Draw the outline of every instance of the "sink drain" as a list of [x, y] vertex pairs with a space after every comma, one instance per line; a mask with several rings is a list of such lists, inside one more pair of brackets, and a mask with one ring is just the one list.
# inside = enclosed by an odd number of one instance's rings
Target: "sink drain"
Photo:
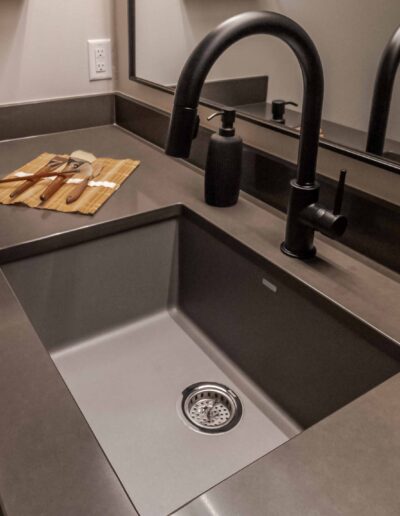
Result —
[[204, 382], [195, 384], [190, 386], [183, 392], [182, 409], [184, 415], [191, 425], [205, 433], [216, 433], [228, 431], [238, 423], [242, 414], [242, 406], [240, 401], [236, 394], [229, 388], [221, 384]]

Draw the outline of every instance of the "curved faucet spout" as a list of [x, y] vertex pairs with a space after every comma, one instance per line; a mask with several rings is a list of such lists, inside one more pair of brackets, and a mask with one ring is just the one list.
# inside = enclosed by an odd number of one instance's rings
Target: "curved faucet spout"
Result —
[[397, 70], [400, 64], [400, 27], [398, 27], [387, 44], [381, 58], [376, 78], [371, 108], [366, 151], [380, 156], [383, 154], [391, 101], [392, 93]]
[[199, 124], [197, 110], [202, 88], [210, 69], [221, 54], [229, 47], [238, 41], [248, 36], [262, 34], [275, 36], [286, 42], [296, 55], [302, 71], [304, 87], [298, 162], [296, 179], [291, 181], [286, 228], [285, 239], [281, 246], [282, 251], [289, 256], [302, 259], [315, 257], [314, 234], [316, 230], [334, 238], [341, 236], [346, 229], [347, 219], [338, 213], [343, 195], [344, 177], [343, 172], [338, 190], [338, 201], [333, 211], [328, 210], [318, 202], [319, 196], [319, 186], [316, 180], [316, 167], [322, 109], [324, 83], [322, 65], [316, 48], [310, 37], [297, 23], [280, 14], [264, 11], [252, 11], [232, 17], [220, 25], [203, 39], [190, 56], [183, 69], [177, 85], [166, 148], [167, 154], [179, 157], [188, 157], [193, 139], [196, 135]]
[[296, 23], [287, 17], [276, 13], [264, 11], [251, 11], [233, 17], [221, 24], [204, 38], [193, 52], [183, 68], [177, 87], [166, 148], [167, 154], [180, 157], [186, 157], [190, 154], [191, 143], [196, 131], [196, 125], [198, 124], [197, 109], [203, 84], [213, 64], [228, 47], [240, 40], [251, 35], [263, 34], [275, 36], [286, 42], [296, 55], [300, 64], [304, 81], [303, 103], [297, 176], [297, 183], [301, 186], [314, 185], [322, 109], [324, 83], [322, 66], [316, 47], [306, 32]]

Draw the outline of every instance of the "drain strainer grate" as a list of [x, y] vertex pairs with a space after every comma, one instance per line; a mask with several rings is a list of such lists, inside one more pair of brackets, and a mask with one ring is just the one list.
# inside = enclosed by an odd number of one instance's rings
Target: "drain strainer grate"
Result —
[[192, 385], [186, 389], [183, 393], [182, 407], [183, 413], [187, 420], [197, 429], [207, 433], [215, 433], [224, 432], [234, 427], [241, 418], [242, 410], [241, 402], [235, 393], [227, 387], [221, 384], [204, 382]]

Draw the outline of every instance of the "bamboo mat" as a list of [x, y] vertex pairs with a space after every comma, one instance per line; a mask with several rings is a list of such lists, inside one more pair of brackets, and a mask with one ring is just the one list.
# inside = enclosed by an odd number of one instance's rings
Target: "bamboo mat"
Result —
[[[68, 213], [80, 213], [90, 215], [94, 214], [113, 194], [136, 169], [141, 162], [128, 159], [118, 160], [107, 158], [99, 158], [92, 164], [96, 168], [102, 169], [100, 173], [94, 180], [93, 186], [88, 186], [77, 201], [69, 205], [65, 202], [67, 197], [76, 187], [76, 183], [66, 183], [44, 204], [40, 199], [40, 195], [49, 184], [52, 179], [47, 177], [43, 179], [16, 198], [10, 198], [10, 194], [22, 182], [0, 183], [0, 203], [5, 205], [20, 204], [35, 208], [58, 211]], [[45, 152], [16, 171], [5, 177], [11, 178], [17, 173], [35, 173], [52, 159], [56, 155]], [[74, 180], [84, 177], [78, 173], [72, 176]], [[103, 182], [103, 185], [98, 185], [97, 182]]]

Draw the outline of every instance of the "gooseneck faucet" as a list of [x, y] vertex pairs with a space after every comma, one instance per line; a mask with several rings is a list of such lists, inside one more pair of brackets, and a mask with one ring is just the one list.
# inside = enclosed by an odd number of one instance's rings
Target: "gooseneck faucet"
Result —
[[380, 156], [383, 155], [387, 125], [388, 121], [393, 88], [397, 70], [400, 63], [400, 28], [399, 26], [390, 39], [383, 52], [379, 65], [376, 78], [375, 83], [370, 116], [366, 151]]
[[[192, 139], [196, 137], [199, 124], [197, 111], [202, 87], [209, 72], [214, 63], [226, 49], [238, 41], [248, 36], [260, 34], [273, 35], [285, 41], [294, 52], [300, 64], [304, 81], [303, 104], [297, 172], [296, 179], [292, 181], [288, 211], [285, 240], [281, 247], [282, 251], [291, 256], [303, 259], [309, 258], [315, 255], [315, 248], [313, 244], [314, 231], [317, 229], [331, 236], [340, 236], [346, 228], [347, 220], [343, 216], [329, 211], [318, 204], [319, 186], [316, 180], [316, 165], [322, 109], [324, 84], [322, 65], [317, 51], [310, 37], [300, 26], [288, 17], [268, 11], [251, 11], [234, 16], [221, 24], [204, 38], [195, 49], [184, 66], [177, 85], [165, 153], [178, 157], [189, 157]], [[340, 187], [342, 194], [344, 176]], [[336, 203], [336, 208], [341, 204], [340, 199]]]

